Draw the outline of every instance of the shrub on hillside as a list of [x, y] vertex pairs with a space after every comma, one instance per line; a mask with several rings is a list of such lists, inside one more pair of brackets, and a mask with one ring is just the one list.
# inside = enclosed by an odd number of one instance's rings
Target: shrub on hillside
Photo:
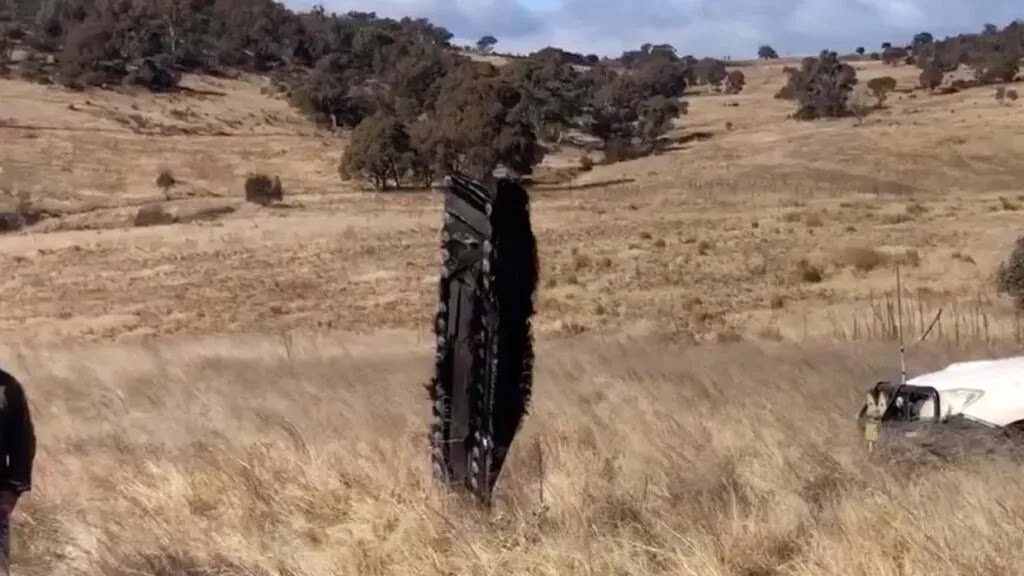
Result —
[[[579, 121], [584, 112], [588, 89], [582, 73], [566, 61], [566, 57], [558, 51], [541, 51], [534, 56], [506, 64], [500, 69], [500, 75], [509, 85], [516, 86], [521, 95], [520, 110], [534, 133], [543, 137], [557, 140], [565, 131], [579, 127]], [[665, 77], [664, 82], [671, 84], [673, 78]]]
[[164, 225], [173, 224], [176, 220], [175, 216], [164, 209], [162, 205], [158, 204], [151, 204], [139, 208], [134, 218], [133, 222], [134, 226], [141, 227]]
[[392, 113], [385, 111], [380, 111], [361, 122], [353, 131], [338, 168], [342, 180], [359, 179], [368, 181], [378, 190], [388, 189], [393, 182], [396, 188], [401, 188], [403, 180], [412, 172], [415, 164], [416, 152], [413, 148], [407, 128]]
[[1007, 260], [999, 266], [996, 276], [997, 286], [1000, 293], [1005, 293], [1012, 297], [1019, 309], [1024, 310], [1024, 234], [1016, 240], [1015, 246]]
[[933, 61], [925, 65], [919, 77], [919, 83], [921, 87], [929, 90], [933, 90], [941, 85], [944, 79], [944, 74], [941, 66], [937, 63]]
[[741, 92], [745, 86], [745, 76], [741, 70], [734, 70], [729, 72], [727, 77], [725, 91], [726, 94], [737, 94]]
[[792, 77], [800, 71], [792, 66], [783, 66], [783, 72], [787, 78], [786, 83], [775, 93], [774, 98], [784, 100], [796, 100], [796, 92], [797, 80]]
[[575, 81], [558, 63], [550, 60], [545, 63], [514, 64], [515, 70], [500, 70], [488, 63], [465, 62], [437, 81], [436, 93], [424, 111], [406, 120], [393, 110], [380, 110], [359, 124], [352, 133], [352, 140], [339, 165], [339, 175], [344, 179], [364, 179], [380, 190], [410, 180], [427, 187], [435, 176], [455, 169], [477, 177], [485, 177], [501, 167], [512, 177], [529, 176], [547, 153], [538, 132], [553, 134], [574, 123], [582, 105]]
[[836, 263], [839, 265], [849, 267], [863, 273], [867, 273], [889, 263], [889, 257], [886, 253], [869, 246], [859, 245], [857, 246], [848, 246], [838, 252], [836, 256]]
[[[711, 79], [718, 79], [717, 75], [708, 68], [703, 71], [712, 76], [700, 76], [694, 64], [678, 60], [652, 59], [648, 61], [641, 61], [630, 69], [628, 73], [636, 79], [644, 97], [658, 95], [668, 98], [679, 98], [683, 96], [687, 87], [701, 83], [711, 83]], [[613, 76], [606, 76], [605, 80], [610, 80]]]
[[1021, 56], [1021, 49], [1013, 49], [1003, 52], [998, 52], [978, 57], [974, 64], [974, 72], [976, 80], [983, 84], [989, 84], [1003, 82], [1012, 82], [1019, 71], [1019, 64]]
[[245, 181], [245, 197], [246, 201], [262, 205], [266, 205], [283, 200], [283, 188], [280, 180], [278, 176], [271, 178], [264, 174], [250, 174]]
[[910, 53], [904, 47], [889, 46], [884, 49], [881, 55], [881, 59], [883, 63], [894, 66], [904, 62]]
[[595, 93], [590, 103], [592, 112], [587, 131], [601, 140], [604, 145], [606, 161], [614, 161], [628, 159], [653, 151], [659, 138], [670, 128], [673, 120], [688, 112], [686, 103], [655, 93], [632, 75], [621, 75], [600, 87]]
[[777, 59], [779, 56], [777, 52], [769, 45], [761, 45], [758, 50], [758, 57], [762, 59]]
[[15, 45], [15, 41], [19, 40], [24, 34], [24, 29], [17, 21], [17, 8], [13, 0], [0, 0], [0, 74], [6, 70], [2, 67], [10, 60], [11, 51], [13, 51]]
[[693, 64], [694, 76], [695, 82], [700, 85], [707, 84], [717, 89], [728, 77], [728, 71], [724, 62], [710, 58], [702, 58]]
[[503, 167], [513, 176], [529, 175], [544, 158], [546, 151], [530, 120], [536, 102], [530, 98], [525, 88], [508, 80], [492, 64], [467, 62], [439, 81], [438, 92], [434, 105], [418, 120], [412, 133], [414, 146], [419, 152], [422, 163], [439, 173], [454, 169], [479, 177], [490, 175], [497, 167]]
[[24, 215], [16, 211], [0, 211], [0, 233], [12, 232], [20, 230], [25, 227], [27, 223]]
[[878, 107], [882, 107], [890, 92], [896, 89], [897, 83], [895, 79], [889, 76], [885, 76], [870, 79], [867, 84], [867, 88], [871, 91], [872, 95], [876, 98]]
[[[1019, 63], [1024, 47], [1024, 26], [1017, 20], [1000, 29], [993, 25], [986, 25], [982, 33], [969, 33], [921, 43], [920, 38], [914, 37], [908, 58], [916, 65], [924, 70], [929, 67], [935, 67], [945, 74], [956, 71], [960, 66], [967, 66], [973, 70], [976, 80], [980, 84], [988, 84], [1011, 81], [1019, 71]], [[938, 75], [934, 72], [930, 72], [929, 82], [922, 81], [922, 86], [936, 85], [934, 79]]]
[[176, 88], [180, 82], [181, 74], [170, 66], [167, 56], [162, 58], [144, 58], [136, 69], [129, 71], [122, 80], [123, 84], [141, 86], [153, 92], [163, 92], [170, 91]]
[[691, 57], [678, 58], [663, 48], [659, 51], [653, 47], [647, 56], [635, 58], [627, 72], [620, 72], [609, 66], [600, 65], [591, 69], [581, 79], [587, 95], [583, 109], [587, 112], [579, 124], [583, 131], [601, 140], [606, 162], [629, 159], [652, 152], [657, 148], [661, 138], [671, 127], [674, 120], [688, 112], [688, 103], [680, 100], [689, 86], [703, 81], [709, 84], [720, 83], [726, 76], [723, 63], [709, 59], [699, 61]]
[[170, 189], [177, 184], [177, 180], [169, 170], [162, 170], [158, 175], [155, 181], [156, 186], [161, 189], [166, 199], [170, 199]]
[[828, 117], [841, 117], [849, 114], [848, 101], [853, 88], [857, 84], [856, 71], [850, 66], [840, 61], [836, 52], [822, 51], [818, 57], [808, 57], [803, 60], [799, 69], [789, 72], [787, 87], [799, 105], [795, 118], [806, 120]]

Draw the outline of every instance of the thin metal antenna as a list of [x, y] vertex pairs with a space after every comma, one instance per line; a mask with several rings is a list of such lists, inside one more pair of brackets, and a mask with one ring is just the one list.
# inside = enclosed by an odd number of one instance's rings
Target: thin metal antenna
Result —
[[906, 383], [905, 348], [903, 334], [902, 313], [902, 290], [899, 263], [895, 265], [896, 271], [897, 295], [897, 314], [899, 345], [900, 381], [901, 386]]
[[539, 488], [539, 498], [540, 506], [543, 508], [545, 504], [544, 501], [544, 471], [543, 448], [538, 437], [535, 442], [538, 468]]
[[940, 308], [925, 332], [920, 337], [917, 342], [923, 342], [927, 337], [940, 319], [944, 309]]

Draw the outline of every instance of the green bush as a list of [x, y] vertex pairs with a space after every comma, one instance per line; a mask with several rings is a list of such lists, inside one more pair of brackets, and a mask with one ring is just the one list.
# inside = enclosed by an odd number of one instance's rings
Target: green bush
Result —
[[1006, 262], [1002, 263], [997, 270], [997, 281], [999, 292], [1007, 294], [1013, 298], [1018, 308], [1024, 311], [1024, 234], [1017, 239], [1014, 248]]

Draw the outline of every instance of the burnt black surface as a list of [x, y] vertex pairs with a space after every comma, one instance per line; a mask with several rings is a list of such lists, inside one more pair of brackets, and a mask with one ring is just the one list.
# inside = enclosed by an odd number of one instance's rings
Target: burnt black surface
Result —
[[961, 417], [954, 417], [942, 422], [912, 422], [890, 421], [882, 423], [876, 454], [881, 458], [905, 464], [950, 464], [976, 458], [1000, 457], [1024, 462], [1024, 435], [1014, 428], [992, 427]]
[[531, 318], [534, 312], [533, 297], [538, 281], [537, 253], [529, 215], [529, 199], [526, 190], [511, 180], [499, 179], [492, 188], [458, 173], [452, 174], [446, 190], [442, 247], [443, 260], [435, 328], [437, 339], [435, 374], [429, 389], [434, 411], [431, 430], [432, 460], [436, 477], [448, 485], [463, 485], [481, 501], [488, 504], [507, 453], [527, 411], [532, 391], [533, 356]]

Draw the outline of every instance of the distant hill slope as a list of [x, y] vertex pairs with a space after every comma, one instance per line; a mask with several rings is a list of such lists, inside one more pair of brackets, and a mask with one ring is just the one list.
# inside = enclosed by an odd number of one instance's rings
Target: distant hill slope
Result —
[[[245, 73], [270, 79], [265, 89], [318, 127], [350, 135], [338, 174], [354, 181], [371, 182], [379, 188], [428, 187], [447, 171], [458, 170], [482, 177], [498, 171], [518, 177], [534, 177], [567, 143], [576, 146], [578, 169], [650, 156], [675, 146], [679, 124], [702, 121], [690, 115], [690, 99], [704, 95], [735, 96], [748, 90], [745, 70], [771, 65], [786, 83], [775, 96], [790, 103], [796, 120], [862, 116], [882, 109], [853, 99], [859, 65], [877, 59], [895, 67], [913, 65], [921, 71], [917, 84], [926, 89], [960, 90], [971, 85], [1006, 83], [1016, 79], [1024, 33], [1016, 23], [980, 34], [940, 40], [917, 35], [910, 47], [888, 47], [882, 53], [842, 57], [829, 51], [799, 61], [731, 62], [688, 55], [667, 44], [646, 44], [610, 60], [548, 47], [522, 58], [492, 55], [453, 46], [449, 30], [423, 19], [390, 19], [363, 12], [328, 14], [321, 7], [299, 13], [271, 0], [201, 0], [183, 4], [102, 0], [47, 0], [31, 25], [3, 24], [10, 62], [0, 63], [0, 74], [81, 90], [140, 88], [159, 93], [180, 93], [183, 75], [231, 78]], [[965, 63], [976, 77], [947, 84]], [[881, 104], [889, 88], [875, 86], [868, 97]]]
[[[100, 225], [104, 211], [110, 211], [107, 221], [121, 225], [126, 209], [168, 198], [181, 202], [240, 197], [245, 176], [256, 171], [281, 175], [289, 185], [291, 195], [338, 183], [336, 167], [342, 142], [317, 127], [282, 100], [265, 95], [269, 80], [255, 75], [232, 79], [186, 75], [181, 82], [188, 92], [169, 94], [98, 92], [81, 93], [14, 80], [0, 80], [0, 132], [4, 144], [0, 145], [0, 187], [11, 201], [24, 194], [31, 198], [35, 209], [63, 217], [49, 225], [77, 226], [74, 214], [89, 214], [90, 226]], [[166, 193], [154, 183], [164, 169], [172, 173], [177, 183]]]
[[[907, 289], [915, 291], [914, 322], [944, 306], [942, 339], [976, 328], [979, 314], [985, 314], [990, 334], [1014, 333], [1010, 301], [992, 293], [991, 274], [1019, 232], [1022, 142], [1015, 131], [1024, 109], [1019, 103], [997, 102], [991, 88], [972, 88], [949, 94], [914, 91], [918, 70], [870, 62], [856, 64], [861, 83], [893, 74], [898, 86], [883, 107], [866, 116], [818, 122], [792, 121], [793, 102], [773, 97], [787, 80], [778, 63], [760, 63], [746, 68], [746, 87], [737, 95], [698, 90], [685, 97], [690, 113], [666, 133], [670, 143], [653, 155], [581, 169], [579, 149], [567, 145], [548, 154], [540, 168], [566, 171], [566, 180], [531, 187], [531, 202], [543, 267], [538, 332], [576, 333], [580, 331], [673, 332], [701, 340], [733, 337], [798, 339], [812, 334], [874, 339], [886, 331], [881, 294], [892, 288], [891, 263], [902, 262]], [[372, 194], [362, 181], [342, 181], [337, 168], [354, 135], [323, 130], [272, 92], [269, 77], [245, 74], [236, 79], [184, 74], [181, 92], [75, 90], [12, 79], [0, 80], [0, 210], [18, 210], [38, 221], [0, 241], [0, 259], [14, 270], [0, 317], [0, 334], [66, 335], [82, 338], [161, 333], [277, 330], [323, 326], [355, 331], [364, 327], [413, 329], [428, 325], [433, 312], [439, 206], [433, 193]], [[265, 207], [245, 201], [245, 179], [254, 172], [281, 178], [284, 200]], [[141, 209], [157, 211], [148, 220], [139, 218]], [[166, 172], [171, 185], [157, 183]]]

